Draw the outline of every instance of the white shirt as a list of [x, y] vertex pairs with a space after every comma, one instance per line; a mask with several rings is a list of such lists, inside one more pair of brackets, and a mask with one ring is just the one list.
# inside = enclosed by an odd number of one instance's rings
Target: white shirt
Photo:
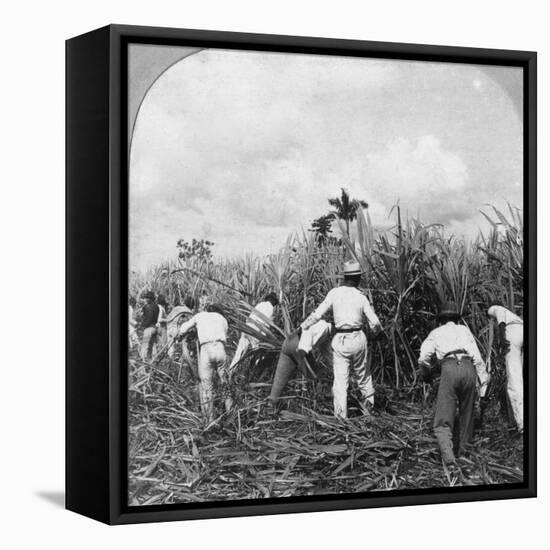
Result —
[[302, 350], [306, 353], [308, 353], [323, 339], [332, 331], [332, 325], [324, 320], [320, 320], [308, 329], [302, 331], [297, 348], [298, 350]]
[[258, 311], [264, 315], [266, 317], [271, 320], [273, 316], [274, 311], [274, 307], [273, 304], [269, 301], [262, 301], [264, 302], [260, 302], [256, 305], [254, 309]]
[[192, 315], [193, 312], [186, 306], [185, 305], [181, 306], [175, 306], [166, 317], [166, 321], [169, 325], [175, 321], [177, 322], [183, 315]]
[[488, 311], [488, 315], [495, 319], [499, 325], [501, 323], [510, 324], [523, 324], [522, 320], [519, 316], [502, 306], [495, 305], [490, 307]]
[[344, 328], [349, 329], [362, 328], [364, 318], [366, 318], [371, 329], [380, 326], [380, 322], [366, 296], [355, 287], [347, 286], [340, 286], [329, 291], [326, 297], [313, 313], [306, 319], [302, 325], [302, 329], [307, 329], [322, 318], [325, 313], [332, 308], [335, 326], [337, 329]]
[[449, 322], [431, 331], [421, 346], [419, 360], [419, 364], [429, 367], [431, 358], [435, 355], [440, 362], [448, 353], [460, 350], [465, 350], [463, 354], [471, 358], [476, 370], [480, 385], [480, 395], [484, 397], [489, 379], [489, 375], [474, 338], [470, 330], [465, 325], [458, 325], [453, 322]]
[[209, 342], [218, 341], [225, 342], [227, 337], [228, 328], [228, 324], [225, 318], [221, 315], [215, 312], [208, 312], [204, 311], [198, 313], [181, 325], [179, 332], [185, 335], [191, 328], [196, 327], [199, 342], [201, 345]]
[[272, 320], [274, 312], [274, 307], [271, 302], [267, 301], [263, 301], [258, 303], [254, 308], [250, 314], [247, 320], [246, 324], [251, 327], [256, 329], [260, 327], [265, 326], [265, 321], [259, 316], [254, 314], [256, 311], [260, 313], [268, 319]]

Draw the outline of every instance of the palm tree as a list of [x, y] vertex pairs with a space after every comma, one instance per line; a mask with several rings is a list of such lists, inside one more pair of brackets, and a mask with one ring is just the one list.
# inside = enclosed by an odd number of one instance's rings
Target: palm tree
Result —
[[340, 219], [344, 221], [346, 225], [346, 233], [349, 238], [349, 230], [350, 222], [354, 220], [357, 216], [357, 207], [368, 208], [368, 203], [362, 200], [352, 199], [344, 188], [341, 188], [341, 193], [340, 197], [330, 198], [328, 200], [329, 205], [335, 209], [332, 213]]

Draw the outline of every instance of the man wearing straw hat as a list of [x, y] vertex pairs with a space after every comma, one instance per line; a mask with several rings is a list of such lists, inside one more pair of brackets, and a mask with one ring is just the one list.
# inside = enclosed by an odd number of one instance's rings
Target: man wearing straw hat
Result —
[[225, 381], [225, 374], [224, 370], [226, 359], [225, 343], [227, 339], [228, 323], [224, 316], [222, 308], [217, 304], [209, 304], [205, 311], [201, 311], [182, 324], [179, 331], [179, 338], [183, 338], [185, 334], [195, 327], [197, 331], [197, 336], [200, 346], [198, 369], [200, 384], [200, 389], [199, 393], [202, 412], [207, 422], [211, 423], [214, 419], [214, 377], [216, 370], [223, 384]]
[[323, 302], [316, 309], [301, 325], [302, 330], [307, 330], [321, 319], [328, 311], [332, 310], [334, 320], [335, 332], [332, 341], [334, 379], [333, 388], [334, 415], [341, 418], [347, 418], [347, 395], [350, 367], [357, 378], [357, 383], [363, 400], [362, 407], [364, 413], [368, 414], [374, 402], [374, 389], [371, 375], [367, 360], [367, 339], [363, 328], [365, 318], [371, 329], [377, 334], [381, 329], [380, 322], [367, 298], [358, 288], [363, 273], [358, 262], [345, 262], [343, 272], [343, 285], [330, 290]]
[[442, 461], [445, 466], [456, 465], [456, 460], [453, 447], [453, 432], [457, 405], [459, 410], [459, 452], [470, 442], [473, 432], [474, 409], [476, 386], [479, 386], [480, 396], [484, 398], [489, 380], [489, 375], [473, 335], [467, 326], [457, 324], [459, 313], [456, 304], [451, 301], [444, 304], [437, 317], [440, 326], [432, 331], [421, 345], [419, 360], [421, 379], [428, 379], [431, 373], [432, 360], [436, 360], [441, 366], [441, 375], [436, 403], [433, 430], [440, 449]]
[[507, 345], [505, 358], [507, 393], [514, 418], [519, 432], [523, 431], [523, 320], [520, 317], [504, 307], [499, 305], [493, 305], [488, 310], [488, 315], [499, 327], [501, 340], [505, 341]]

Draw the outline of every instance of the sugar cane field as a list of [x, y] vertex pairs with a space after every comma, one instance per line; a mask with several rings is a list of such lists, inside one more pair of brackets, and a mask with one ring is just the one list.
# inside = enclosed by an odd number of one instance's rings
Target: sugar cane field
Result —
[[[128, 359], [128, 504], [141, 505], [270, 498], [475, 485], [509, 484], [523, 481], [523, 436], [514, 429], [506, 400], [505, 347], [495, 335], [486, 313], [490, 304], [500, 303], [512, 311], [523, 313], [523, 212], [510, 204], [507, 211], [488, 206], [479, 215], [487, 228], [468, 241], [448, 235], [442, 225], [424, 225], [420, 220], [404, 215], [398, 205], [392, 211], [392, 227], [384, 231], [374, 228], [367, 208], [357, 202], [349, 219], [335, 216], [338, 238], [321, 227], [290, 236], [277, 253], [262, 257], [249, 255], [239, 259], [216, 258], [213, 242], [178, 242], [179, 256], [156, 267], [129, 275], [129, 296], [139, 297], [145, 290], [164, 295], [170, 308], [183, 303], [186, 297], [220, 303], [230, 328], [226, 348], [229, 361], [243, 332], [259, 342], [238, 364], [227, 386], [234, 404], [228, 412], [223, 406], [224, 392], [215, 392], [215, 420], [207, 423], [201, 413], [197, 364], [198, 346], [194, 335], [157, 347], [151, 361], [142, 361], [137, 346], [130, 341]], [[280, 409], [273, 415], [266, 406], [277, 359], [285, 336], [292, 332], [339, 282], [340, 268], [346, 260], [358, 261], [364, 273], [360, 288], [365, 293], [380, 319], [383, 331], [375, 338], [368, 333], [368, 360], [376, 389], [373, 415], [362, 415], [357, 390], [351, 378], [348, 401], [349, 413], [347, 420], [333, 414], [331, 357], [327, 347], [314, 351], [315, 361], [291, 380], [285, 389]], [[460, 457], [457, 472], [443, 468], [432, 429], [433, 411], [437, 390], [437, 377], [429, 384], [418, 379], [417, 363], [420, 344], [434, 326], [437, 309], [448, 299], [458, 304], [462, 323], [470, 328], [491, 374], [484, 413], [478, 417], [472, 444]], [[257, 328], [245, 323], [254, 306], [268, 291], [276, 294], [280, 304], [272, 320]], [[355, 227], [352, 236], [349, 230], [350, 219]]]

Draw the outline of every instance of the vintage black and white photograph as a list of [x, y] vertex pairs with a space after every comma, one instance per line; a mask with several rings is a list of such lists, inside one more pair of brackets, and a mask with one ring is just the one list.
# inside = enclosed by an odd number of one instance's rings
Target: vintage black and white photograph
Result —
[[520, 67], [246, 50], [136, 44], [128, 46], [128, 506], [231, 501], [517, 484], [524, 481], [524, 197], [523, 71]]

